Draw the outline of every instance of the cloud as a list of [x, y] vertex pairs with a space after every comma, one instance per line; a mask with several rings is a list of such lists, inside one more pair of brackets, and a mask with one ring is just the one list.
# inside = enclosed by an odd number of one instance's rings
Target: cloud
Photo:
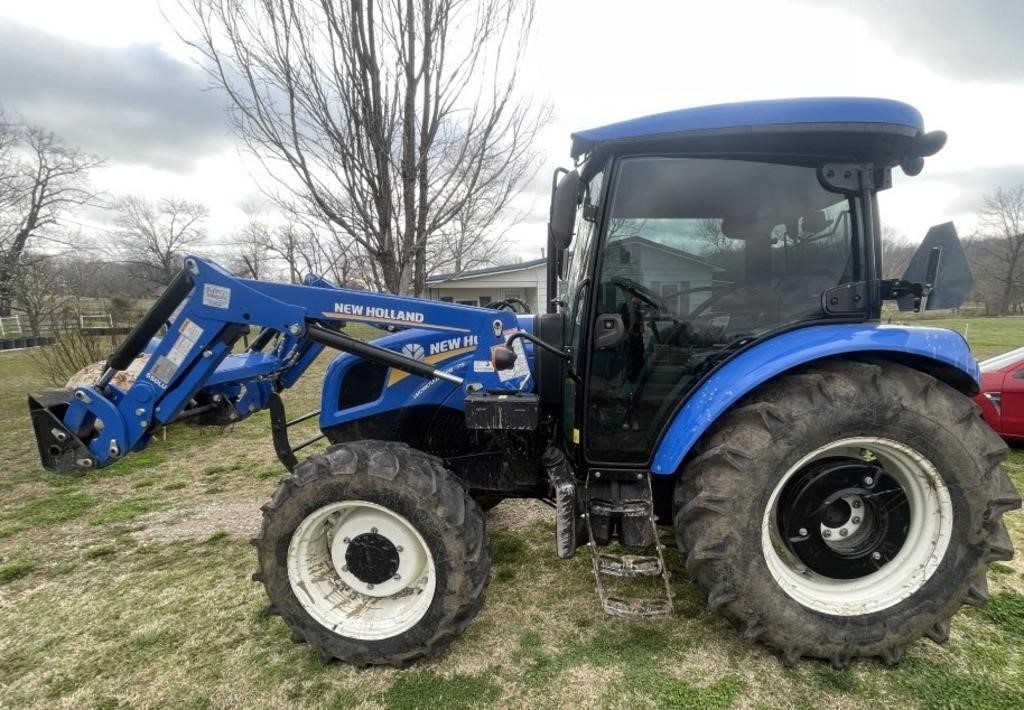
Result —
[[951, 197], [944, 207], [953, 212], [974, 212], [980, 208], [985, 197], [990, 195], [1000, 188], [1008, 188], [1024, 184], [1024, 165], [1002, 165], [998, 166], [986, 166], [953, 173], [938, 174], [930, 177], [931, 181], [945, 184], [953, 189]]
[[[938, 72], [957, 79], [969, 81], [1015, 81], [1024, 79], [1024, 46], [1020, 36], [1024, 21], [1024, 3], [1011, 0], [973, 0], [969, 2], [942, 2], [934, 0], [860, 0], [854, 3], [843, 0], [832, 0], [833, 6], [868, 21], [871, 31], [892, 47], [894, 52], [919, 59]], [[828, 37], [818, 38], [837, 51], [857, 51], [854, 47], [842, 45], [843, 32], [840, 26]]]
[[200, 68], [181, 62], [154, 45], [136, 45], [119, 48], [106, 48], [83, 43], [0, 19], [0, 103], [35, 123], [50, 129], [74, 145], [118, 162], [188, 172], [197, 158], [223, 150], [230, 142], [224, 102], [220, 95], [207, 89], [207, 80]]

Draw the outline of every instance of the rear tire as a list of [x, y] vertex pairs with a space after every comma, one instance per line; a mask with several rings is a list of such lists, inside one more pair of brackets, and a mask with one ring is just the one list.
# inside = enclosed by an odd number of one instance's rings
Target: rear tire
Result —
[[962, 604], [981, 605], [988, 599], [986, 569], [989, 561], [1010, 559], [1014, 551], [1001, 514], [1021, 506], [1020, 496], [1000, 466], [1008, 449], [981, 419], [970, 400], [929, 375], [892, 363], [833, 361], [818, 363], [765, 385], [724, 416], [702, 442], [701, 453], [686, 466], [675, 492], [674, 527], [689, 570], [707, 596], [709, 606], [732, 623], [745, 640], [765, 642], [791, 664], [803, 656], [823, 658], [842, 668], [854, 657], [876, 656], [891, 664], [899, 661], [908, 645], [924, 635], [942, 644], [948, 637], [950, 620]]
[[438, 459], [396, 442], [362, 441], [336, 445], [296, 466], [294, 474], [284, 480], [271, 501], [263, 507], [262, 534], [253, 541], [258, 550], [259, 568], [253, 579], [263, 583], [274, 611], [291, 627], [293, 639], [310, 643], [326, 659], [335, 658], [361, 666], [388, 665], [403, 667], [420, 658], [439, 654], [465, 629], [482, 607], [491, 565], [483, 515], [459, 481], [443, 467]]

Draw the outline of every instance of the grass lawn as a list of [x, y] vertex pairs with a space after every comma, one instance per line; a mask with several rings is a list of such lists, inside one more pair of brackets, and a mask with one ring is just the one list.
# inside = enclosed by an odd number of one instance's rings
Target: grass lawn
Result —
[[[39, 471], [23, 393], [45, 386], [30, 353], [0, 353], [0, 447], [6, 460], [0, 478], [0, 707], [360, 707], [421, 708], [493, 705], [523, 707], [617, 706], [850, 708], [870, 706], [1011, 708], [1024, 706], [1024, 556], [991, 567], [992, 602], [983, 609], [966, 609], [956, 617], [948, 647], [922, 640], [911, 647], [903, 664], [893, 670], [875, 661], [858, 661], [842, 672], [809, 660], [787, 669], [763, 647], [744, 645], [730, 626], [711, 613], [670, 547], [677, 614], [668, 622], [639, 623], [605, 618], [596, 600], [586, 549], [567, 562], [553, 558], [551, 512], [535, 502], [503, 503], [487, 516], [495, 568], [484, 611], [446, 655], [404, 671], [323, 664], [308, 646], [293, 644], [282, 620], [269, 614], [262, 588], [249, 580], [256, 563], [248, 540], [258, 525], [260, 504], [270, 497], [283, 471], [273, 454], [266, 413], [224, 431], [174, 427], [144, 452], [84, 478], [63, 478]], [[971, 319], [967, 337], [981, 358], [1024, 344], [1024, 318]], [[297, 414], [315, 407], [324, 359], [288, 397], [289, 410]], [[1024, 549], [1024, 515], [1017, 511], [1006, 516], [1017, 549]], [[1007, 467], [1018, 487], [1024, 488], [1024, 449], [1013, 453]], [[964, 332], [964, 320], [928, 321]]]

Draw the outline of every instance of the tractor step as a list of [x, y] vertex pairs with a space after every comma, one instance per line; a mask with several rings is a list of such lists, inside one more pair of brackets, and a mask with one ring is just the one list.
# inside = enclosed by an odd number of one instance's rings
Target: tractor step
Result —
[[[600, 497], [591, 498], [591, 478], [587, 479], [586, 511], [584, 515], [591, 553], [596, 590], [603, 609], [610, 616], [640, 619], [669, 618], [673, 612], [671, 577], [664, 560], [664, 547], [659, 540], [653, 509], [653, 495], [649, 473], [636, 475], [634, 486], [629, 492], [629, 499], [610, 501], [605, 497], [608, 488], [600, 488]], [[609, 593], [603, 578], [652, 578], [661, 576], [664, 589], [663, 596], [646, 597], [626, 596]], [[617, 525], [624, 540], [630, 541], [629, 546], [652, 546], [655, 554], [615, 554], [604, 551], [604, 545], [598, 546], [593, 524], [600, 524], [602, 541], [608, 542], [607, 532], [611, 524]], [[629, 536], [622, 534], [628, 529]]]
[[620, 555], [598, 552], [597, 557], [597, 566], [602, 574], [618, 577], [651, 577], [661, 575], [663, 566], [661, 559], [656, 556], [630, 555]]
[[632, 517], [641, 517], [646, 518], [650, 516], [652, 508], [649, 500], [627, 500], [615, 503], [604, 500], [592, 500], [590, 504], [590, 510], [592, 514], [605, 516], [620, 515]]
[[672, 604], [671, 599], [652, 599], [625, 597], [606, 597], [603, 601], [603, 609], [608, 615], [623, 618], [646, 619], [654, 619], [667, 618], [672, 615]]

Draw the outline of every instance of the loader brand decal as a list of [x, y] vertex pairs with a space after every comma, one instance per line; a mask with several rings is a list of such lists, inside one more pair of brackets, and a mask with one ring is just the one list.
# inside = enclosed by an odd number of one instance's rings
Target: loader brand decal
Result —
[[421, 312], [339, 302], [335, 302], [333, 311], [324, 312], [323, 316], [334, 319], [407, 326], [420, 326], [431, 329], [458, 332], [468, 332], [467, 328], [433, 324], [426, 322], [425, 315]]
[[[402, 354], [433, 365], [457, 356], [468, 354], [475, 351], [478, 341], [478, 335], [468, 335], [459, 337], [447, 338], [429, 343], [424, 351], [424, 346], [417, 343], [409, 343], [403, 346], [401, 350]], [[393, 368], [390, 372], [387, 385], [391, 386], [405, 379], [410, 374]]]
[[392, 309], [383, 307], [367, 306], [336, 302], [334, 306], [335, 314], [350, 317], [356, 317], [391, 322], [399, 322], [411, 324], [419, 324], [425, 321], [424, 313]]
[[177, 369], [177, 365], [164, 356], [158, 356], [154, 365], [146, 375], [146, 378], [156, 384], [162, 389], [167, 389], [169, 383]]
[[451, 338], [434, 342], [429, 345], [429, 354], [433, 355], [441, 353], [451, 353], [457, 350], [461, 351], [467, 348], [475, 348], [478, 343], [478, 336], [474, 335], [467, 335], [467, 336]]
[[231, 289], [227, 287], [206, 283], [203, 288], [202, 303], [206, 306], [222, 309], [226, 309], [230, 306]]

